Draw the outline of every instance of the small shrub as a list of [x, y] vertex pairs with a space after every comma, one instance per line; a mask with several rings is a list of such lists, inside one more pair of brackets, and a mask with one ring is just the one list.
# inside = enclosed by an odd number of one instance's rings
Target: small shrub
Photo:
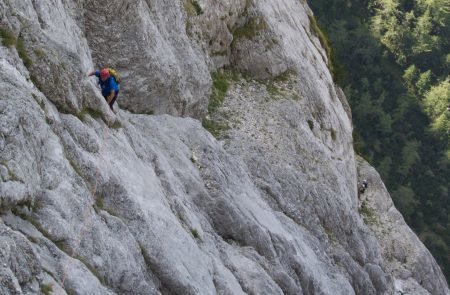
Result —
[[194, 238], [201, 240], [201, 239], [197, 230], [198, 229], [191, 229], [191, 234], [192, 234]]
[[42, 284], [40, 287], [40, 289], [42, 293], [42, 294], [46, 295], [50, 295], [53, 291], [53, 289], [52, 284]]
[[11, 47], [16, 46], [17, 41], [13, 33], [9, 30], [5, 28], [1, 28], [0, 26], [0, 34], [1, 40], [3, 45], [7, 47]]
[[47, 55], [45, 51], [43, 50], [45, 49], [40, 48], [36, 48], [38, 49], [34, 49], [36, 50], [34, 51], [37, 57], [42, 58], [43, 58]]
[[199, 15], [203, 14], [203, 11], [201, 7], [197, 1], [196, 0], [192, 0], [191, 2], [195, 10], [197, 15]]
[[314, 126], [314, 125], [313, 121], [309, 119], [310, 120], [307, 120], [308, 125], [311, 130], [313, 130]]

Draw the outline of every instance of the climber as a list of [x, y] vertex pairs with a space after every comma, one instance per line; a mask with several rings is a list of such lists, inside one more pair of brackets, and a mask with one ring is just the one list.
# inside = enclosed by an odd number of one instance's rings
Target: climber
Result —
[[364, 193], [368, 186], [368, 183], [366, 179], [364, 179], [362, 183], [359, 187], [359, 191], [362, 195]]
[[[113, 111], [113, 105], [117, 98], [120, 88], [119, 84], [117, 80], [117, 75], [114, 70], [109, 69], [107, 68], [103, 68], [105, 69], [93, 71], [88, 74], [88, 77], [94, 75], [98, 78], [98, 85], [101, 87], [103, 96], [109, 105], [111, 110]], [[114, 75], [110, 72], [113, 71]]]

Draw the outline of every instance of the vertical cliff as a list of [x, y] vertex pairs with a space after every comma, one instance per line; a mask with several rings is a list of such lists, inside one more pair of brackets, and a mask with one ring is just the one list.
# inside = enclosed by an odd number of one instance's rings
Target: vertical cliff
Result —
[[[327, 55], [310, 20], [312, 13], [303, 1], [291, 0], [269, 1], [210, 1], [110, 0], [106, 6], [102, 1], [0, 0], [0, 94], [0, 265], [0, 294], [38, 294], [52, 291], [56, 294], [399, 294], [450, 294], [445, 280], [431, 255], [407, 226], [393, 204], [377, 173], [354, 154], [350, 111], [342, 91], [335, 86], [329, 71]], [[119, 110], [111, 112], [100, 95], [94, 79], [85, 77], [88, 71], [101, 66], [112, 66], [122, 74]], [[369, 179], [369, 188], [358, 197], [357, 182], [363, 178]]]

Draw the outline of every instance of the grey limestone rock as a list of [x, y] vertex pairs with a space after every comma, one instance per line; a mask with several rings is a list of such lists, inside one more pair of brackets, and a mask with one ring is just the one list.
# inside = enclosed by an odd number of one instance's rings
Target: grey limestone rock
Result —
[[[62, 1], [0, 0], [1, 29], [9, 32], [17, 43], [0, 48], [0, 294], [40, 294], [49, 289], [58, 294], [393, 294], [400, 292], [416, 294], [449, 294], [448, 286], [434, 259], [404, 222], [375, 171], [354, 155], [350, 109], [342, 92], [334, 85], [327, 66], [326, 54], [309, 26], [310, 10], [303, 1], [186, 0], [180, 1], [118, 1], [74, 0]], [[214, 86], [210, 74], [225, 65], [233, 75], [224, 102], [208, 119], [228, 126], [215, 138], [198, 122], [207, 112], [207, 99]], [[99, 93], [94, 80], [85, 76], [95, 66], [114, 66], [122, 75], [122, 88], [117, 107], [112, 113]], [[357, 192], [358, 177], [366, 177], [372, 184], [362, 199]], [[360, 209], [362, 203], [373, 211], [374, 224]]]

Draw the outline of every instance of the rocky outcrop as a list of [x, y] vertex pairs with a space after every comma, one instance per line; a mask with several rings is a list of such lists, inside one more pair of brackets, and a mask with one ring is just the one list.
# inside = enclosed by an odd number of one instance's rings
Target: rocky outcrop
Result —
[[[327, 66], [326, 55], [309, 24], [309, 10], [302, 1], [287, 0], [277, 1], [110, 1], [107, 7], [100, 1], [0, 1], [1, 30], [0, 63], [0, 176], [0, 293], [7, 294], [108, 294], [395, 294], [399, 291], [449, 295], [447, 284], [433, 258], [403, 221], [375, 171], [355, 158], [352, 146], [352, 128], [348, 106], [341, 91], [335, 88]], [[113, 65], [123, 76], [119, 105], [127, 109], [110, 112], [93, 81], [85, 76], [95, 65]], [[220, 84], [229, 86], [224, 102], [205, 121], [220, 126], [215, 139], [197, 119], [206, 114], [208, 97]], [[362, 177], [369, 179], [369, 188], [363, 199], [357, 197], [357, 180]], [[227, 69], [212, 81], [209, 73], [223, 67]]]

